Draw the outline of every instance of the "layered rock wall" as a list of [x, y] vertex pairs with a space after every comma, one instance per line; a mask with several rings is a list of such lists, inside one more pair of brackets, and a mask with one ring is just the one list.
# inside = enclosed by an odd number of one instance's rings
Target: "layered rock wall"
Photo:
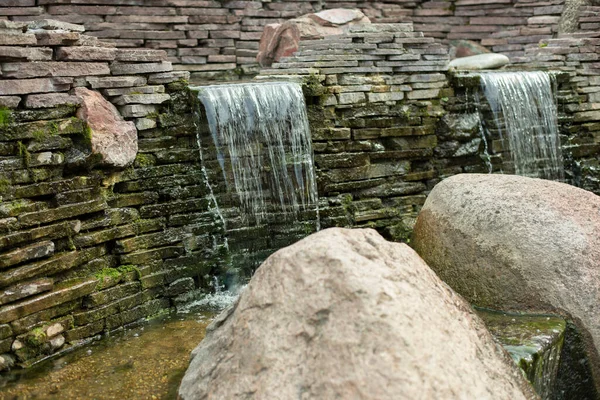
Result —
[[379, 2], [339, 1], [270, 1], [132, 0], [117, 2], [111, 0], [73, 1], [45, 0], [10, 0], [0, 5], [0, 17], [16, 21], [52, 18], [85, 25], [88, 32], [92, 35], [113, 41], [118, 47], [133, 48], [145, 47], [165, 50], [175, 69], [192, 71], [192, 80], [233, 79], [258, 73], [256, 58], [260, 37], [265, 25], [280, 22], [312, 12], [340, 7], [361, 9], [374, 23], [414, 22], [416, 30], [424, 32], [426, 36], [445, 40], [466, 39], [477, 41], [496, 52], [502, 52], [512, 57], [520, 57], [527, 48], [536, 47], [540, 39], [550, 38], [556, 35], [564, 6], [564, 0], [556, 0], [549, 2], [533, 2], [526, 0], [457, 0], [450, 1], [388, 0]]
[[[165, 51], [149, 49], [118, 49], [82, 33], [83, 28], [47, 20], [31, 24], [1, 21], [0, 50], [0, 217], [0, 370], [15, 362], [25, 365], [83, 342], [103, 332], [110, 332], [176, 304], [179, 295], [209, 286], [224, 257], [222, 224], [213, 214], [205, 178], [200, 166], [193, 106], [194, 97], [182, 80], [190, 73], [173, 72]], [[119, 138], [104, 150], [113, 155], [132, 154], [134, 161], [110, 165], [94, 149], [102, 123], [108, 120], [107, 108], [90, 107], [85, 114], [77, 113], [82, 90], [95, 94], [98, 101], [110, 100], [126, 120], [128, 140], [134, 134], [135, 148], [123, 149]], [[120, 132], [108, 125], [108, 133]]]

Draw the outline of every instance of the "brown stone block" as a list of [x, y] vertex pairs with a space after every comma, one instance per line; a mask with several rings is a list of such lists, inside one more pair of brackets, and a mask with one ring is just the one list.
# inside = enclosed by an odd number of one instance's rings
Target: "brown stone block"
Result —
[[46, 93], [44, 94], [38, 94], [28, 95], [25, 99], [25, 106], [28, 108], [49, 108], [58, 106], [63, 105], [78, 105], [82, 103], [76, 96], [70, 95], [67, 93]]
[[93, 89], [108, 88], [118, 88], [129, 87], [142, 86], [147, 83], [147, 79], [142, 76], [118, 76], [112, 77], [102, 77], [101, 78], [93, 77], [86, 78], [86, 79]]
[[14, 33], [7, 31], [0, 34], [0, 45], [7, 45], [12, 46], [17, 45], [37, 45], [37, 40], [35, 35], [30, 33]]
[[64, 91], [68, 91], [71, 88], [72, 78], [42, 78], [40, 79], [14, 80], [4, 80], [0, 86], [0, 95], [15, 95], [35, 93], [40, 93]]
[[22, 47], [10, 46], [0, 46], [0, 61], [13, 61], [17, 60], [38, 61], [52, 60], [52, 49], [50, 48]]
[[56, 49], [56, 54], [57, 60], [64, 61], [110, 61], [114, 60], [117, 54], [117, 49], [115, 48], [85, 46], [79, 46], [75, 47], [60, 47]]
[[139, 74], [147, 73], [168, 72], [172, 70], [172, 63], [164, 61], [159, 63], [125, 63], [116, 61], [111, 64], [110, 69], [111, 72], [116, 75]]
[[161, 50], [141, 49], [119, 49], [116, 55], [116, 61], [133, 62], [158, 62], [165, 61], [167, 57], [166, 52]]
[[39, 29], [43, 29], [53, 31], [57, 30], [60, 31], [83, 32], [85, 31], [85, 27], [82, 25], [74, 24], [62, 21], [50, 19], [44, 19], [42, 20], [37, 20], [28, 24], [28, 29], [33, 30]]
[[36, 31], [35, 36], [37, 40], [37, 44], [43, 46], [71, 45], [81, 38], [79, 32], [70, 32], [48, 31]]
[[2, 63], [2, 73], [4, 78], [14, 78], [21, 79], [26, 78], [49, 77], [70, 77], [96, 75], [106, 75], [110, 74], [110, 69], [106, 63], [65, 62], [51, 62], [21, 63]]

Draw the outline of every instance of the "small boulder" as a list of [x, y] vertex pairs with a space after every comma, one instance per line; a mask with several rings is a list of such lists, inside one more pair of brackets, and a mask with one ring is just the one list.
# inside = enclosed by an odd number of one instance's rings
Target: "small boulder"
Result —
[[600, 343], [600, 327], [598, 323], [600, 291], [600, 197], [592, 193], [563, 183], [511, 175], [462, 174], [453, 176], [437, 184], [428, 197], [417, 219], [412, 240], [413, 247], [436, 273], [457, 292], [476, 305], [499, 310], [556, 313], [574, 321], [582, 332], [597, 388], [600, 381], [600, 359], [597, 354]]
[[449, 69], [464, 70], [476, 70], [497, 69], [507, 65], [510, 61], [508, 57], [502, 54], [492, 53], [488, 53], [486, 54], [481, 54], [454, 59], [448, 64]]
[[74, 94], [80, 99], [82, 103], [77, 112], [77, 117], [85, 121], [90, 129], [90, 138], [92, 155], [97, 154], [100, 159], [100, 165], [108, 167], [123, 168], [133, 163], [137, 154], [138, 147], [137, 138], [137, 131], [134, 123], [130, 121], [125, 121], [116, 108], [98, 92], [82, 87], [74, 88]]
[[319, 232], [275, 253], [259, 268], [236, 304], [219, 316], [208, 329], [206, 337], [192, 353], [193, 358], [180, 386], [179, 394], [182, 399], [396, 399], [533, 399], [537, 397], [516, 366], [494, 341], [480, 319], [466, 302], [439, 279], [411, 248], [403, 244], [388, 242], [373, 230], [332, 228]]
[[450, 50], [449, 51], [451, 59], [460, 58], [482, 54], [486, 54], [491, 52], [490, 50], [476, 42], [469, 40], [453, 40], [449, 42], [450, 46]]
[[305, 15], [287, 21], [281, 24], [269, 24], [265, 26], [260, 40], [257, 60], [261, 66], [267, 67], [285, 57], [291, 56], [298, 50], [300, 41], [321, 39], [326, 36], [343, 34], [348, 26], [370, 23], [369, 19], [358, 9], [333, 9]]

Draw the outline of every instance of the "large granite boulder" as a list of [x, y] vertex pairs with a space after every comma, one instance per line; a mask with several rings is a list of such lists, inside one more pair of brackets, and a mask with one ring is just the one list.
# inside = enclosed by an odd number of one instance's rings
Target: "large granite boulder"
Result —
[[563, 183], [509, 175], [462, 174], [454, 176], [441, 182], [432, 190], [421, 211], [414, 229], [413, 246], [439, 277], [474, 304], [495, 309], [558, 313], [575, 322], [582, 331], [596, 382], [600, 382], [598, 350], [600, 343], [600, 302], [600, 197], [592, 193]]
[[348, 26], [359, 24], [371, 23], [369, 19], [358, 9], [331, 9], [301, 16], [287, 21], [281, 24], [267, 24], [264, 28], [260, 41], [257, 60], [261, 66], [266, 67], [279, 60], [283, 57], [291, 56], [297, 51], [301, 40], [310, 40], [321, 39], [326, 36], [343, 34]]
[[89, 139], [91, 146], [91, 153], [98, 156], [100, 165], [108, 167], [123, 168], [133, 163], [137, 154], [138, 147], [137, 140], [137, 130], [133, 122], [124, 120], [114, 105], [107, 100], [98, 92], [83, 87], [79, 87], [74, 90], [75, 96], [82, 102], [77, 112], [77, 117], [85, 121], [89, 128]]
[[180, 386], [179, 394], [182, 399], [433, 399], [531, 399], [537, 397], [516, 366], [494, 341], [479, 318], [465, 301], [440, 280], [411, 248], [403, 244], [387, 242], [373, 230], [353, 230], [334, 228], [319, 232], [275, 253], [259, 268], [237, 303], [213, 322], [204, 340], [192, 353], [193, 358]]

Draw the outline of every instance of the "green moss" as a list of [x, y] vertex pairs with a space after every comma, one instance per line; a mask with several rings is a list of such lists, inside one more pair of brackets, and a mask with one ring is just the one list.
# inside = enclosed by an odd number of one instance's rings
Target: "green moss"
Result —
[[4, 107], [0, 107], [0, 129], [8, 126], [12, 124], [14, 121], [12, 113], [13, 112], [9, 109]]
[[547, 47], [548, 45], [548, 43], [542, 43], [544, 42], [540, 43], [539, 42], [539, 47], [542, 48]]
[[6, 194], [10, 189], [11, 185], [11, 181], [5, 178], [0, 178], [0, 195]]
[[[317, 102], [321, 103], [328, 94], [326, 87], [322, 83], [318, 76], [314, 74], [312, 74], [307, 77], [303, 79], [302, 86], [303, 91], [305, 98], [317, 98], [320, 100]], [[314, 103], [314, 101], [308, 103]]]
[[24, 165], [28, 168], [31, 162], [31, 155], [27, 149], [27, 146], [25, 145], [20, 141], [18, 142], [17, 143], [19, 156], [22, 158]]
[[142, 153], [138, 153], [135, 160], [135, 166], [143, 168], [144, 167], [146, 167], [154, 165], [155, 163], [154, 157], [150, 155]]
[[137, 266], [133, 265], [122, 265], [117, 268], [117, 269], [120, 273], [125, 274], [127, 274], [135, 272], [136, 276], [136, 279], [139, 279], [141, 276], [141, 272]]
[[82, 136], [85, 142], [86, 143], [90, 145], [91, 145], [92, 141], [92, 135], [93, 133], [91, 127], [86, 123], [82, 132]]
[[116, 279], [115, 280], [120, 278], [122, 274], [118, 269], [114, 268], [103, 268], [103, 269], [99, 271], [94, 275], [96, 279], [103, 280], [106, 278], [112, 279]]
[[29, 332], [25, 339], [26, 343], [30, 346], [35, 347], [39, 347], [44, 343], [46, 342], [47, 336], [45, 332], [44, 331], [43, 327], [38, 327]]

